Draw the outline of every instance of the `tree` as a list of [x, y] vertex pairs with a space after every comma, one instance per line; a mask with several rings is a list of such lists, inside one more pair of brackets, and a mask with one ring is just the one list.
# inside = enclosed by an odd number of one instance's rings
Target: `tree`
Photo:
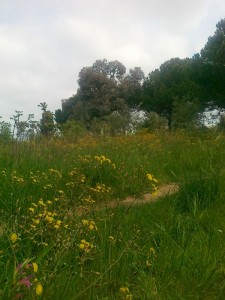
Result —
[[114, 61], [109, 62], [105, 59], [101, 60], [95, 60], [97, 61], [93, 64], [92, 68], [96, 73], [103, 74], [109, 78], [114, 80], [121, 81], [126, 72], [126, 69], [124, 65], [120, 62], [116, 60]]
[[78, 78], [78, 89], [76, 94], [68, 99], [62, 101], [62, 110], [56, 110], [56, 122], [62, 123], [72, 119], [86, 123], [89, 128], [92, 121], [95, 118], [101, 118], [111, 114], [112, 112], [117, 111], [123, 113], [127, 112], [127, 105], [119, 87], [124, 77], [126, 70], [123, 64], [116, 60], [109, 62], [105, 59], [101, 60], [97, 60], [91, 67], [85, 67], [81, 69]]
[[148, 112], [150, 113], [146, 113], [145, 120], [144, 118], [143, 124], [141, 124], [140, 128], [142, 128], [146, 129], [151, 132], [152, 131], [158, 130], [161, 129], [168, 129], [168, 123], [166, 118], [161, 116], [154, 112]]
[[125, 76], [125, 77], [121, 83], [120, 87], [123, 97], [130, 108], [134, 108], [137, 109], [140, 105], [140, 100], [142, 92], [142, 85], [145, 78], [145, 74], [144, 73], [140, 67], [136, 67], [134, 68], [129, 70], [129, 74]]
[[110, 114], [114, 111], [122, 111], [126, 110], [126, 105], [124, 100], [121, 96], [118, 87], [118, 83], [113, 77], [112, 73], [108, 72], [108, 73], [96, 71], [96, 68], [89, 67], [87, 68], [83, 68], [79, 74], [78, 85], [79, 83], [79, 88], [77, 94], [77, 99], [73, 107], [73, 115], [76, 119], [78, 118], [83, 121], [89, 123], [94, 118], [101, 118]]
[[20, 124], [21, 120], [20, 119], [22, 115], [23, 117], [23, 111], [19, 111], [15, 110], [15, 112], [16, 114], [12, 117], [9, 119], [13, 120], [14, 124], [13, 125], [13, 129], [12, 136], [15, 137], [15, 135], [17, 140], [20, 139]]
[[41, 133], [42, 134], [46, 136], [47, 136], [51, 135], [54, 131], [55, 129], [54, 120], [54, 116], [52, 112], [48, 110], [47, 111], [47, 106], [48, 106], [46, 102], [43, 102], [38, 105], [40, 108], [41, 106], [42, 113], [42, 117], [39, 124]]
[[[0, 121], [0, 142], [5, 143], [5, 144], [11, 141], [12, 139], [11, 124], [4, 121]], [[0, 118], [2, 118], [1, 116]]]
[[172, 123], [172, 127], [176, 129], [179, 128], [183, 128], [185, 129], [195, 127], [199, 125], [199, 117], [200, 107], [198, 99], [191, 99], [187, 97], [177, 98], [179, 97], [175, 98], [173, 104]]
[[204, 62], [219, 66], [220, 67], [225, 67], [225, 18], [224, 18], [216, 24], [216, 30], [214, 34], [214, 36], [210, 36], [205, 46], [201, 51], [201, 56], [204, 61]]
[[143, 91], [141, 107], [147, 111], [153, 111], [167, 118], [169, 128], [171, 128], [172, 124], [173, 103], [176, 97], [182, 98], [187, 96], [190, 98], [194, 98], [198, 97], [200, 92], [200, 88], [198, 84], [192, 80], [191, 71], [192, 66], [191, 64], [192, 60], [188, 58], [184, 59], [174, 58], [161, 65], [159, 69], [157, 69], [149, 74], [143, 85]]
[[216, 26], [216, 30], [213, 36], [209, 37], [207, 42], [205, 46], [201, 51], [202, 69], [203, 67], [202, 77], [204, 81], [205, 92], [205, 96], [208, 101], [213, 101], [215, 105], [219, 105], [220, 106], [225, 107], [225, 19], [220, 20]]
[[62, 125], [61, 130], [62, 136], [66, 138], [67, 140], [75, 142], [77, 141], [79, 137], [80, 137], [86, 133], [85, 125], [77, 121], [73, 120], [68, 120], [67, 122]]

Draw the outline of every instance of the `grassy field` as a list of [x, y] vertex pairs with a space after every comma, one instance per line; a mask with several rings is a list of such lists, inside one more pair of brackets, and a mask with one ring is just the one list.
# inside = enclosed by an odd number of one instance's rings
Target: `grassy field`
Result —
[[[94, 299], [98, 300], [131, 299], [225, 299], [225, 162], [225, 137], [222, 133], [214, 131], [178, 132], [141, 133], [130, 136], [108, 137], [98, 137], [84, 136], [76, 144], [61, 140], [44, 140], [0, 145], [0, 299]], [[104, 208], [104, 203], [113, 200], [120, 200], [130, 196], [141, 197], [144, 192], [157, 193], [157, 188], [166, 183], [177, 183], [180, 189], [176, 194], [164, 197], [155, 202], [136, 206], [117, 206], [113, 208]]]

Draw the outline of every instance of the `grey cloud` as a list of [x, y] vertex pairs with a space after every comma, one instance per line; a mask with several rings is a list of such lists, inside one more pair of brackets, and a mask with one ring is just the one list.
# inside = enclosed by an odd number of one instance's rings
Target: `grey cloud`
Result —
[[76, 92], [78, 73], [83, 66], [89, 66], [97, 59], [106, 58], [110, 60], [119, 59], [128, 69], [139, 65], [147, 74], [166, 60], [175, 57], [185, 57], [190, 56], [199, 51], [204, 45], [209, 35], [214, 33], [216, 23], [224, 16], [225, 4], [222, 0], [201, 0], [197, 1], [167, 0], [107, 0], [90, 0], [76, 1], [46, 0], [32, 1], [22, 0], [6, 1], [2, 0], [0, 4], [0, 77], [0, 98], [1, 108], [0, 115], [7, 117], [13, 114], [14, 110], [23, 110], [25, 114], [32, 113], [40, 114], [37, 109], [37, 103], [45, 101], [49, 104], [49, 108], [53, 110], [61, 107], [60, 99], [69, 97]]

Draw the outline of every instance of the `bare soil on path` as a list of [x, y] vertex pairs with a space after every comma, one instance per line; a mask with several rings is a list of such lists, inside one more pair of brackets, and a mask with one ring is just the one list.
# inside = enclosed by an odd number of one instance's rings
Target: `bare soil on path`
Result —
[[[142, 205], [144, 204], [153, 202], [165, 196], [174, 194], [178, 192], [179, 188], [178, 184], [174, 183], [168, 183], [166, 184], [160, 185], [156, 194], [146, 193], [139, 197], [128, 197], [123, 200], [116, 200], [106, 201], [103, 203], [94, 204], [91, 209], [98, 210], [111, 208], [115, 208], [119, 206], [131, 206]], [[72, 210], [68, 211], [68, 214], [66, 215], [66, 219], [74, 216], [74, 210], [78, 216], [80, 216], [84, 215], [91, 210], [84, 206], [77, 206]]]
[[113, 200], [103, 204], [99, 205], [98, 204], [98, 208], [104, 208], [102, 207], [111, 208], [121, 205], [125, 205], [127, 206], [134, 205], [141, 205], [158, 200], [158, 199], [167, 195], [171, 195], [176, 193], [179, 189], [179, 186], [175, 183], [169, 183], [160, 186], [156, 194], [146, 193], [142, 195], [143, 196], [137, 198], [135, 197], [127, 197], [126, 199], [122, 200]]

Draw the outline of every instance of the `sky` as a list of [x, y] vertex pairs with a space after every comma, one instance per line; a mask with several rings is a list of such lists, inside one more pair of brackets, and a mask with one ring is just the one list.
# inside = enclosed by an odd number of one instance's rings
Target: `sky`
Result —
[[61, 100], [66, 99], [76, 93], [78, 74], [83, 67], [91, 66], [98, 59], [117, 60], [123, 63], [128, 72], [130, 68], [141, 67], [146, 76], [166, 61], [175, 57], [183, 58], [192, 56], [203, 48], [209, 37], [213, 35], [217, 24], [225, 15], [225, 0], [103, 0], [0, 0], [0, 116], [6, 121], [15, 114], [15, 110], [23, 111], [25, 121], [29, 113], [34, 115], [36, 120], [40, 119], [41, 113], [38, 104], [46, 101], [49, 110], [54, 111], [61, 108]]

